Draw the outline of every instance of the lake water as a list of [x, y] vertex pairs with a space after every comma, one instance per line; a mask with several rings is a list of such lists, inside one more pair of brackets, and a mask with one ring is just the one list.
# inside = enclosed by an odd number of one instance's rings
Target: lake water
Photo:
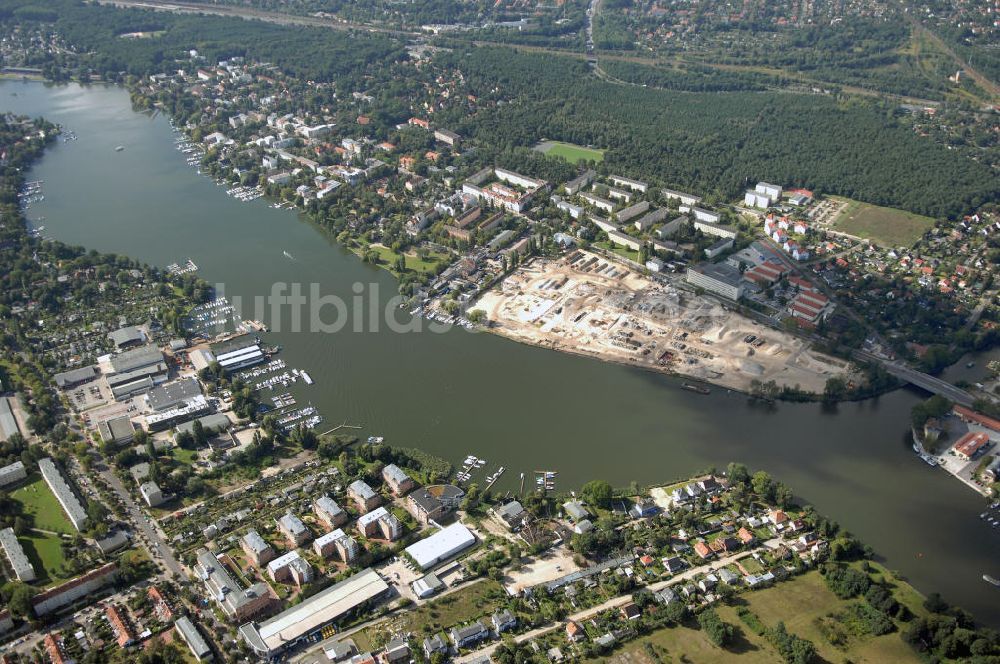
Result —
[[[358, 435], [384, 435], [391, 444], [423, 448], [457, 463], [470, 452], [509, 469], [499, 488], [516, 490], [519, 473], [540, 469], [559, 471], [558, 488], [572, 488], [596, 477], [621, 485], [672, 480], [736, 460], [767, 471], [793, 488], [801, 498], [854, 532], [924, 592], [938, 591], [987, 623], [1000, 627], [1000, 593], [980, 579], [984, 572], [1000, 577], [1000, 529], [991, 529], [978, 518], [984, 500], [941, 470], [931, 469], [915, 457], [906, 438], [910, 409], [922, 396], [902, 389], [879, 399], [827, 409], [817, 404], [755, 406], [743, 396], [716, 389], [707, 397], [683, 391], [673, 378], [517, 344], [499, 337], [456, 329], [443, 333], [395, 334], [383, 328], [377, 332], [282, 332], [266, 335], [269, 342], [281, 344], [287, 365], [307, 369], [317, 384], [293, 389], [301, 404], [310, 400], [327, 417], [321, 429], [343, 423], [363, 426]], [[350, 302], [354, 283], [378, 284], [383, 302], [396, 292], [390, 274], [363, 263], [293, 212], [273, 209], [263, 200], [242, 204], [185, 163], [166, 118], [132, 112], [126, 91], [108, 87], [52, 86], [8, 81], [0, 83], [0, 108], [56, 121], [79, 136], [78, 140], [53, 145], [29, 176], [44, 181], [45, 200], [29, 210], [29, 218], [44, 216], [45, 235], [102, 251], [123, 253], [161, 267], [193, 258], [203, 278], [245, 298], [268, 293], [275, 282], [315, 283]]]

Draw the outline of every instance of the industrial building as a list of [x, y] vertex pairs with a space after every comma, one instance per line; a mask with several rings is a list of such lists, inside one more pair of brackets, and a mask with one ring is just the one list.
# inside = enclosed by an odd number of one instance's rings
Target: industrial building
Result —
[[129, 417], [123, 415], [106, 420], [101, 421], [98, 426], [98, 431], [103, 442], [115, 445], [123, 445], [134, 440], [135, 428]]
[[422, 570], [426, 570], [443, 561], [474, 545], [476, 541], [474, 534], [463, 524], [456, 522], [432, 535], [409, 546], [405, 550]]
[[73, 491], [51, 458], [42, 458], [38, 463], [42, 476], [62, 507], [67, 516], [75, 528], [79, 531], [83, 530], [88, 517], [86, 511]]
[[313, 596], [260, 624], [248, 623], [241, 626], [239, 630], [243, 639], [258, 656], [265, 659], [273, 659], [298, 644], [310, 641], [327, 627], [342, 617], [387, 593], [390, 587], [377, 572], [369, 568]]
[[97, 378], [99, 374], [96, 364], [84, 367], [78, 368], [55, 374], [53, 378], [56, 384], [59, 389], [68, 389], [91, 381]]
[[708, 263], [689, 267], [686, 274], [686, 281], [692, 285], [732, 300], [738, 300], [743, 296], [744, 286], [739, 270], [726, 263], [713, 264]]
[[174, 408], [146, 415], [145, 419], [147, 428], [152, 432], [165, 430], [209, 412], [210, 408], [208, 401], [204, 396], [200, 394], [191, 398]]
[[210, 352], [214, 358], [224, 370], [232, 372], [263, 362], [266, 358], [256, 338], [248, 334], [244, 334], [210, 345]]
[[29, 582], [35, 580], [36, 576], [35, 570], [26, 555], [12, 528], [7, 528], [0, 531], [0, 544], [9, 563], [14, 575], [18, 581], [25, 582]]
[[187, 378], [168, 383], [155, 388], [149, 391], [146, 397], [149, 408], [156, 412], [160, 412], [175, 408], [189, 402], [194, 398], [202, 394], [200, 384], [196, 378]]

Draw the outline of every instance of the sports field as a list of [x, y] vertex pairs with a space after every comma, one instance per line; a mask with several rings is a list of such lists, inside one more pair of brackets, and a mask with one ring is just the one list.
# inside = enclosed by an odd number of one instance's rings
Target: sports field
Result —
[[896, 209], [877, 206], [857, 201], [846, 201], [847, 205], [833, 224], [833, 229], [864, 238], [886, 247], [911, 246], [934, 224], [934, 220], [928, 217]]
[[572, 163], [589, 160], [596, 162], [602, 162], [605, 151], [581, 146], [575, 144], [556, 141], [546, 141], [537, 145], [534, 149], [544, 153], [544, 154], [561, 158]]
[[36, 475], [28, 478], [29, 483], [23, 486], [12, 493], [10, 497], [22, 504], [22, 513], [33, 518], [32, 527], [40, 530], [61, 533], [72, 534], [76, 532], [56, 498], [42, 478]]

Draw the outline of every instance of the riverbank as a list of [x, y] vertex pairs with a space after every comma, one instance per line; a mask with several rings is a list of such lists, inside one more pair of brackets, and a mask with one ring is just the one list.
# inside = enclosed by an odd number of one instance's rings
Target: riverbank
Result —
[[[516, 489], [519, 472], [542, 468], [559, 470], [558, 488], [578, 488], [595, 477], [606, 477], [613, 485], [650, 484], [668, 476], [684, 477], [737, 458], [782, 478], [810, 504], [859, 535], [922, 590], [947, 589], [946, 596], [992, 624], [1000, 624], [999, 608], [983, 594], [981, 571], [996, 569], [1000, 538], [977, 518], [983, 499], [916, 459], [906, 423], [921, 395], [903, 388], [874, 399], [834, 404], [777, 402], [768, 405], [722, 389], [705, 396], [683, 390], [662, 374], [606, 362], [585, 362], [566, 353], [552, 353], [496, 335], [427, 331], [401, 334], [385, 329], [329, 334], [290, 331], [287, 324], [268, 333], [291, 366], [307, 366], [318, 387], [292, 393], [316, 406], [331, 421], [365, 425], [359, 436], [379, 435], [396, 445], [421, 448], [457, 464], [469, 452], [508, 469], [494, 491]], [[0, 95], [6, 107], [32, 117], [45, 116], [78, 134], [80, 140], [55, 144], [27, 177], [46, 181], [46, 199], [32, 208], [32, 215], [45, 216], [46, 234], [65, 242], [136, 257], [149, 264], [166, 265], [190, 256], [207, 282], [224, 287], [227, 297], [249, 303], [278, 283], [318, 283], [323, 292], [352, 303], [354, 283], [378, 285], [377, 307], [386, 304], [397, 284], [387, 272], [359, 260], [315, 225], [263, 201], [239, 202], [186, 164], [165, 117], [135, 113], [121, 87], [3, 82]], [[268, 240], [280, 229], [280, 244]], [[282, 259], [282, 248], [296, 259]]]

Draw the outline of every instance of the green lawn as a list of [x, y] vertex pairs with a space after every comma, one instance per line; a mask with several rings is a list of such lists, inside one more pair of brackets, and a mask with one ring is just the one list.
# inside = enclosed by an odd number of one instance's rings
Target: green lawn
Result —
[[934, 223], [934, 219], [897, 209], [882, 207], [842, 198], [848, 202], [847, 206], [832, 225], [837, 230], [871, 240], [880, 245], [890, 247], [902, 246], [911, 247]]
[[171, 456], [178, 462], [185, 465], [192, 465], [196, 459], [198, 451], [186, 449], [177, 446], [171, 449]]
[[602, 162], [604, 155], [604, 150], [584, 147], [574, 144], [556, 141], [548, 141], [540, 144], [534, 148], [547, 155], [561, 158], [572, 163], [589, 160], [597, 162]]
[[[842, 648], [833, 647], [824, 637], [816, 624], [828, 614], [842, 610], [853, 600], [840, 600], [828, 589], [819, 573], [813, 571], [770, 588], [743, 594], [738, 597], [768, 627], [782, 620], [790, 632], [813, 642], [817, 650], [816, 662], [847, 662], [877, 664], [892, 662], [896, 664], [918, 663], [923, 660], [901, 639], [899, 632], [878, 636], [851, 636]], [[667, 628], [625, 645], [603, 661], [623, 664], [653, 664], [654, 660], [649, 655], [647, 645], [664, 661], [681, 661], [693, 664], [721, 664], [732, 662], [739, 664], [753, 664], [781, 661], [776, 652], [766, 640], [752, 632], [740, 619], [733, 606], [718, 606], [717, 611], [723, 620], [737, 626], [740, 634], [734, 646], [727, 650], [712, 645], [700, 630], [684, 627]]]
[[38, 582], [48, 585], [67, 579], [68, 575], [62, 573], [65, 558], [62, 552], [61, 540], [59, 536], [32, 531], [28, 534], [17, 537], [24, 551], [35, 570]]
[[600, 242], [595, 242], [594, 245], [619, 255], [632, 261], [638, 263], [639, 261], [639, 252], [620, 245], [614, 244], [609, 241], [602, 241]]
[[22, 504], [22, 512], [33, 517], [33, 528], [61, 533], [72, 534], [76, 532], [72, 524], [66, 516], [61, 506], [43, 479], [39, 476], [28, 477], [30, 483], [23, 486], [12, 493], [10, 497]]
[[[406, 268], [410, 271], [414, 271], [418, 273], [433, 273], [439, 260], [448, 258], [443, 254], [439, 254], [432, 252], [428, 255], [428, 260], [421, 260], [416, 254], [409, 254], [405, 255]], [[392, 271], [399, 254], [388, 247], [376, 244], [373, 244], [366, 247], [360, 247], [359, 254], [362, 255], [369, 249], [375, 251], [378, 255], [380, 263]]]

